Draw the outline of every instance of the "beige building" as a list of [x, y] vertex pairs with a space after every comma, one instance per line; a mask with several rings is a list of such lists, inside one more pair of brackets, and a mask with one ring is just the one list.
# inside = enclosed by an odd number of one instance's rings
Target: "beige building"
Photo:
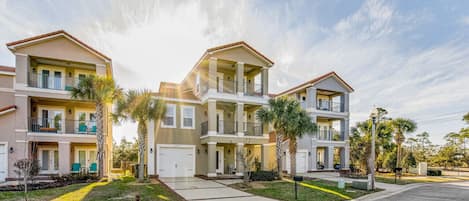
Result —
[[[318, 171], [339, 169], [348, 170], [349, 168], [350, 147], [349, 142], [349, 119], [350, 115], [349, 108], [349, 94], [353, 92], [353, 88], [334, 72], [330, 72], [294, 87], [278, 94], [277, 97], [288, 96], [299, 101], [302, 108], [306, 111], [318, 128], [316, 132], [304, 135], [302, 138], [297, 139], [298, 144], [296, 158], [296, 163], [297, 173], [302, 173], [314, 171]], [[282, 169], [287, 172], [290, 172], [290, 158], [288, 150], [288, 142], [283, 143]]]
[[181, 177], [199, 175], [213, 177], [219, 175], [242, 175], [244, 171], [243, 157], [248, 168], [254, 169], [256, 164], [260, 164], [262, 169], [275, 169], [274, 152], [275, 143], [269, 140], [268, 126], [258, 122], [255, 114], [258, 109], [268, 105], [268, 79], [269, 69], [273, 66], [273, 62], [244, 42], [234, 43], [208, 49], [197, 62], [181, 83], [173, 83], [161, 82], [155, 97], [165, 101], [167, 109], [166, 116], [160, 121], [151, 123], [147, 143], [146, 163], [148, 164], [148, 174], [163, 177]]
[[[13, 42], [7, 44], [8, 49], [14, 54], [16, 61], [15, 67], [0, 67], [0, 181], [17, 178], [13, 163], [19, 159], [34, 157], [39, 160], [40, 170], [40, 175], [58, 175], [70, 173], [73, 163], [79, 163], [83, 171], [89, 168], [92, 163], [96, 163], [96, 141], [95, 104], [88, 101], [72, 100], [68, 91], [84, 77], [92, 75], [112, 76], [112, 70], [111, 59], [82, 42], [64, 31], [57, 31]], [[105, 136], [105, 176], [109, 170], [112, 153], [112, 122], [105, 122], [104, 128]], [[110, 112], [110, 104], [106, 110]]]

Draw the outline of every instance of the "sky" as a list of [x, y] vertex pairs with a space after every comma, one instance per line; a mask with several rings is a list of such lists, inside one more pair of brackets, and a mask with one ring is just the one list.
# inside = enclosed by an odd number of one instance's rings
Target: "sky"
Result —
[[[372, 0], [364, 1], [346, 0], [302, 1], [298, 0], [286, 1], [247, 1], [243, 0], [229, 1], [164, 1], [132, 0], [70, 1], [0, 0], [0, 44], [57, 30], [63, 29], [113, 59], [114, 77], [122, 88], [146, 88], [156, 91], [160, 81], [180, 82], [207, 48], [243, 40], [274, 61], [275, 65], [270, 69], [269, 91], [275, 93], [334, 70], [356, 90], [351, 95], [351, 126], [368, 118], [373, 106], [386, 108], [392, 118], [401, 117], [413, 119], [418, 123], [418, 130], [409, 136], [425, 131], [429, 132], [433, 143], [444, 144], [443, 136], [452, 131], [457, 131], [465, 125], [461, 118], [469, 109], [469, 1], [417, 0], [385, 1]], [[136, 136], [136, 125], [130, 122], [114, 128], [114, 139], [119, 142], [122, 137], [130, 139]], [[14, 57], [4, 45], [0, 50], [0, 65], [14, 66]]]

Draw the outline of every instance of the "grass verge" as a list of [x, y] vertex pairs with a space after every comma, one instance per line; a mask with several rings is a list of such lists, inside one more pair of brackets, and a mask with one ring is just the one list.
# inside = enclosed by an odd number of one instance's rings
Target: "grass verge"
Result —
[[[97, 182], [82, 184], [75, 184], [63, 187], [40, 190], [30, 192], [29, 196], [30, 200], [50, 200], [73, 201], [83, 200], [84, 201], [94, 201], [111, 200], [130, 201], [135, 200], [136, 195], [139, 195], [141, 200], [173, 200], [177, 201], [181, 199], [172, 192], [165, 188], [162, 184], [156, 183], [137, 183], [133, 177], [124, 177], [119, 180], [110, 182]], [[19, 200], [23, 198], [23, 192], [0, 192], [0, 200]]]
[[[295, 200], [294, 188], [294, 184], [284, 181], [274, 181], [270, 182], [261, 182], [239, 183], [230, 186], [256, 195], [287, 201], [291, 201]], [[322, 180], [307, 180], [302, 183], [315, 186], [326, 189], [345, 195], [351, 198], [355, 198], [374, 192], [356, 189], [353, 188], [349, 185], [347, 185], [346, 189], [341, 189], [337, 188], [337, 182], [333, 182]], [[341, 200], [347, 200], [342, 197], [316, 189], [312, 189], [304, 186], [298, 185], [298, 200], [326, 200], [330, 201]]]

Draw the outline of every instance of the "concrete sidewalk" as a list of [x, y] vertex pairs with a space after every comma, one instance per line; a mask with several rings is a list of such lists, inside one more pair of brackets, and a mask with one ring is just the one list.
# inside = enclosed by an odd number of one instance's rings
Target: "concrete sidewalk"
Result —
[[167, 185], [177, 193], [187, 200], [199, 200], [222, 201], [240, 201], [244, 200], [261, 201], [274, 201], [271, 199], [253, 195], [227, 186], [226, 185], [234, 183], [241, 182], [241, 180], [221, 180], [217, 181], [209, 180], [204, 180], [199, 178], [193, 177], [187, 177], [185, 178], [160, 178], [160, 181], [165, 183]]

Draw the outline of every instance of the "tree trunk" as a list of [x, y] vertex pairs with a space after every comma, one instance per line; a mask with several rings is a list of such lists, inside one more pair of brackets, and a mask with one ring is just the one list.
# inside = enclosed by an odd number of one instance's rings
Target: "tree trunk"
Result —
[[144, 162], [145, 142], [145, 137], [147, 134], [147, 126], [145, 121], [139, 121], [138, 124], [138, 139], [139, 153], [139, 157], [138, 176], [138, 180], [139, 182], [143, 182], [144, 180]]
[[282, 178], [282, 172], [281, 168], [282, 160], [281, 162], [282, 152], [281, 147], [282, 135], [278, 132], [276, 132], [276, 156], [277, 168], [277, 172], [279, 176], [279, 178]]
[[296, 158], [297, 146], [297, 142], [296, 137], [289, 139], [289, 144], [290, 162], [290, 173], [292, 177], [295, 176], [296, 176]]
[[396, 155], [397, 159], [396, 164], [396, 168], [400, 168], [401, 158], [401, 144], [399, 143], [397, 143], [397, 157]]
[[104, 135], [103, 131], [104, 125], [104, 104], [99, 102], [97, 103], [96, 104], [96, 122], [97, 130], [96, 128], [97, 145], [97, 149], [98, 169], [98, 178], [102, 178], [104, 175]]

